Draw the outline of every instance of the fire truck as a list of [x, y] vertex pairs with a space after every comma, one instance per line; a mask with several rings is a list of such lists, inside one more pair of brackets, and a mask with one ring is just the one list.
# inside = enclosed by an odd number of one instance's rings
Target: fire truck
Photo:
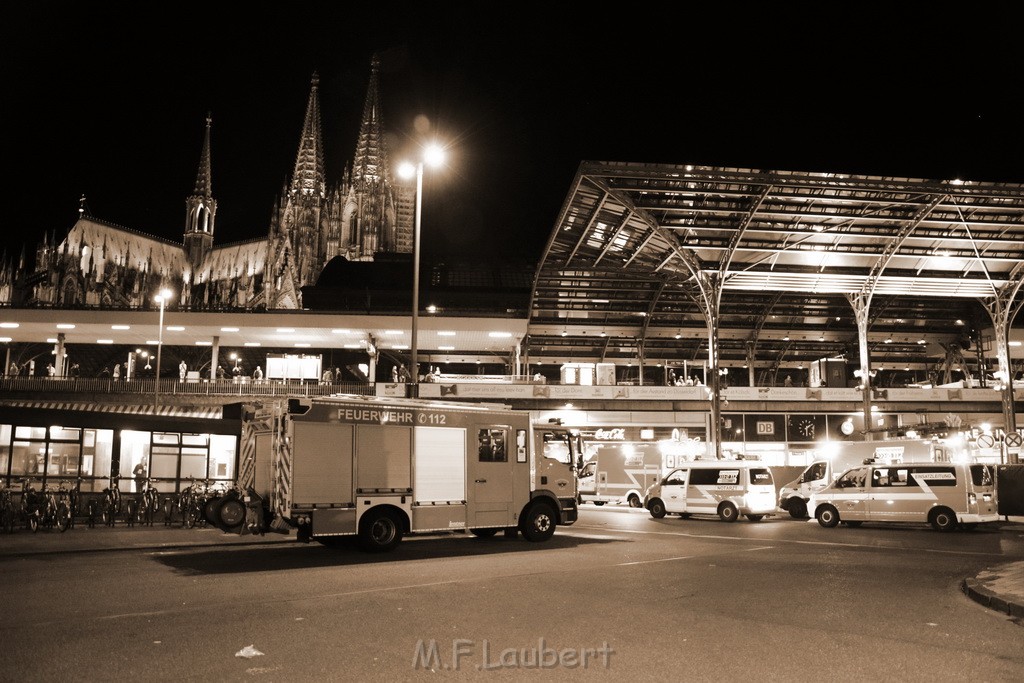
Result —
[[[296, 529], [298, 540], [326, 543], [353, 536], [366, 551], [387, 551], [396, 547], [406, 533], [467, 532], [483, 538], [501, 531], [536, 543], [550, 539], [558, 525], [571, 525], [578, 519], [576, 470], [581, 456], [579, 436], [558, 424], [532, 424], [530, 414], [504, 405], [347, 395], [289, 400], [287, 412], [273, 423], [270, 448], [253, 447], [250, 472], [273, 484], [267, 494], [275, 524]], [[267, 456], [274, 460], [270, 469], [259, 464]]]

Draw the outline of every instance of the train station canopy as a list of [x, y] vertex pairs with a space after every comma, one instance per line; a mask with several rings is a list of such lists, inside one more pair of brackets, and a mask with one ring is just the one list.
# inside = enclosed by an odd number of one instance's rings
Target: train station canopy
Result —
[[687, 165], [583, 162], [574, 178], [538, 267], [531, 299], [528, 346], [531, 363], [549, 358], [673, 362], [708, 359], [708, 316], [716, 317], [722, 365], [796, 363], [858, 354], [856, 310], [867, 318], [872, 363], [921, 365], [942, 357], [951, 347], [969, 348], [993, 322], [987, 308], [1016, 311], [1020, 306], [1024, 256], [1024, 185], [954, 179], [930, 180], [833, 173], [776, 171]]

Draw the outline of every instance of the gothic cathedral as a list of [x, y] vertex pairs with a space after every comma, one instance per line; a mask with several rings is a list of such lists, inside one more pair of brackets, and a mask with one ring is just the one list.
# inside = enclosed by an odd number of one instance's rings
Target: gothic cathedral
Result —
[[105, 222], [87, 214], [83, 200], [78, 219], [62, 243], [48, 236], [37, 249], [34, 272], [26, 273], [24, 255], [16, 268], [10, 266], [0, 271], [0, 300], [20, 305], [36, 304], [63, 307], [150, 308], [154, 293], [165, 287], [181, 294], [176, 307], [194, 310], [265, 309], [302, 309], [301, 288], [314, 283], [329, 260], [340, 255], [350, 261], [371, 261], [378, 252], [411, 253], [413, 246], [414, 187], [394, 183], [385, 144], [379, 94], [379, 58], [374, 56], [353, 164], [338, 184], [330, 185], [326, 180], [317, 75], [313, 77], [292, 178], [276, 201], [265, 238], [215, 245], [217, 202], [212, 193], [211, 119], [208, 115], [194, 191], [187, 199], [183, 240], [181, 244]]

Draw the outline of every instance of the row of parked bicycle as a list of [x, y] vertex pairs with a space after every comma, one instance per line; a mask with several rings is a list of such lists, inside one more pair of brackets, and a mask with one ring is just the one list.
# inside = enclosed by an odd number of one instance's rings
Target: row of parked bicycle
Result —
[[246, 522], [247, 506], [253, 507], [252, 491], [246, 492], [236, 486], [230, 487], [221, 482], [213, 485], [210, 480], [190, 480], [180, 493], [161, 495], [148, 478], [140, 492], [123, 495], [119, 487], [119, 477], [115, 475], [99, 497], [93, 496], [84, 499], [81, 490], [82, 478], [78, 479], [73, 489], [64, 482], [38, 491], [28, 479], [22, 480], [20, 492], [7, 486], [0, 488], [0, 531], [11, 534], [20, 527], [32, 532], [42, 529], [64, 532], [82, 522], [90, 529], [100, 525], [110, 527], [123, 523], [128, 526], [151, 526], [160, 521], [166, 526], [180, 525], [189, 528], [213, 525], [226, 530], [236, 530]]

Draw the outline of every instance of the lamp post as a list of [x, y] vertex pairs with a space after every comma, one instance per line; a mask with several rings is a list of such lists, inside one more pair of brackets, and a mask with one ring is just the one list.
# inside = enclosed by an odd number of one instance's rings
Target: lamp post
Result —
[[172, 294], [169, 290], [163, 289], [153, 298], [159, 305], [159, 323], [156, 366], [156, 370], [154, 394], [154, 410], [159, 410], [159, 388], [161, 367], [162, 349], [162, 339], [164, 324], [164, 316], [165, 304]]
[[414, 386], [413, 393], [414, 397], [418, 397], [418, 326], [419, 304], [420, 238], [422, 213], [422, 182], [424, 162], [432, 166], [439, 166], [444, 160], [444, 150], [439, 145], [431, 144], [424, 149], [422, 160], [414, 164], [407, 162], [402, 163], [399, 168], [399, 173], [402, 177], [409, 178], [415, 173], [416, 181], [416, 194], [413, 251], [411, 342], [410, 351], [410, 363], [411, 381]]

